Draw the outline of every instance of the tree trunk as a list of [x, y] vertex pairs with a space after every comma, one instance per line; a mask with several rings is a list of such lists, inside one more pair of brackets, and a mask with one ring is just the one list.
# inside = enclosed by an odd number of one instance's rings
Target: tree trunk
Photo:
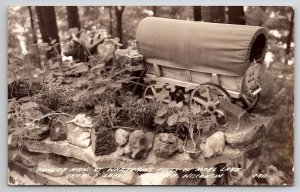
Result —
[[32, 11], [31, 6], [28, 6], [29, 16], [30, 14], [30, 20], [32, 32], [33, 38], [33, 43], [36, 44], [38, 40], [37, 41], [36, 29], [35, 31], [34, 20]]
[[245, 13], [243, 7], [244, 6], [228, 6], [228, 23], [231, 24], [236, 24], [245, 25], [246, 21], [245, 20]]
[[112, 7], [110, 6], [108, 7], [109, 11], [109, 24], [110, 22], [109, 27], [109, 32], [112, 36], [113, 34], [112, 35], [113, 31], [112, 17]]
[[207, 22], [220, 23], [224, 23], [225, 21], [225, 7], [223, 6], [202, 6], [201, 13], [202, 13], [202, 17], [203, 21]]
[[291, 21], [290, 22], [289, 29], [289, 33], [287, 37], [287, 42], [286, 55], [289, 55], [290, 53], [290, 48], [293, 36], [294, 24], [294, 10], [292, 9]]
[[194, 17], [194, 21], [201, 21], [202, 20], [201, 7], [202, 6], [194, 6], [193, 11]]
[[157, 17], [157, 6], [152, 6], [153, 16], [156, 17]]
[[76, 6], [68, 6], [66, 7], [67, 11], [68, 23], [69, 28], [78, 28], [79, 31], [80, 29], [80, 23], [78, 11], [78, 7]]
[[41, 68], [41, 65], [40, 52], [37, 45], [38, 40], [37, 38], [36, 31], [34, 23], [34, 17], [32, 11], [31, 6], [28, 6], [28, 9], [30, 17], [31, 28], [32, 32], [32, 41], [33, 45], [31, 45], [31, 50], [30, 52], [31, 56], [28, 55], [27, 57], [32, 59], [28, 62], [32, 62], [35, 67]]
[[39, 21], [39, 26], [43, 42], [51, 44], [51, 40], [56, 40], [58, 44], [52, 49], [47, 51], [46, 54], [47, 59], [57, 56], [60, 52], [59, 40], [58, 31], [56, 20], [55, 11], [53, 6], [37, 6], [36, 9], [37, 16]]
[[117, 35], [120, 39], [120, 43], [124, 42], [123, 41], [122, 26], [122, 17], [125, 7], [123, 6], [117, 7], [119, 6], [115, 6], [115, 11], [116, 19], [117, 23], [116, 21], [116, 27]]

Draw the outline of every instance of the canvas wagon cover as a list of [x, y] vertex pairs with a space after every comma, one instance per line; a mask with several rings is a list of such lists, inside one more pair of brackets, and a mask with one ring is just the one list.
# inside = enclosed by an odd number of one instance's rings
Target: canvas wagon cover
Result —
[[264, 57], [267, 43], [266, 32], [264, 28], [256, 26], [238, 25], [201, 22], [179, 20], [153, 17], [149, 17], [144, 19], [139, 23], [136, 34], [136, 38], [138, 41], [138, 46], [141, 54], [147, 59], [151, 59], [157, 64], [174, 68], [187, 69], [194, 71], [221, 74], [233, 76], [242, 76], [245, 72], [253, 59], [262, 61]]

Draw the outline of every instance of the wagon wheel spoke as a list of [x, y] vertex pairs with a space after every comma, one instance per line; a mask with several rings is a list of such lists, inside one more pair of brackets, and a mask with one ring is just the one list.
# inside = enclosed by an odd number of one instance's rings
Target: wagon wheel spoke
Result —
[[150, 95], [146, 95], [145, 98], [151, 100], [155, 100], [155, 97]]
[[203, 100], [198, 97], [192, 97], [191, 99], [197, 102], [198, 104], [205, 105], [207, 104], [207, 102]]
[[144, 99], [147, 101], [154, 101], [156, 97], [157, 93], [156, 89], [152, 86], [154, 85], [151, 85], [147, 87], [144, 92]]
[[206, 87], [205, 90], [207, 92], [205, 92], [207, 96], [207, 101], [210, 102], [212, 101], [211, 93], [209, 87]]
[[170, 103], [171, 98], [165, 98], [167, 99], [163, 99], [162, 102], [167, 104]]
[[221, 110], [217, 109], [216, 111], [216, 115], [219, 119], [220, 118], [225, 116], [223, 112]]
[[154, 87], [152, 85], [150, 88], [154, 96], [158, 95], [157, 94], [157, 93]]

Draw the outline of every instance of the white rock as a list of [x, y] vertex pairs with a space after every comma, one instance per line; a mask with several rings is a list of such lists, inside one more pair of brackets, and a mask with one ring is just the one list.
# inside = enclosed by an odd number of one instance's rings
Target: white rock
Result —
[[91, 138], [90, 130], [88, 129], [79, 127], [72, 123], [68, 124], [67, 123], [68, 132], [67, 139], [69, 143], [77, 146], [83, 148], [87, 148], [90, 144], [91, 140], [90, 136]]
[[83, 128], [91, 128], [93, 127], [93, 123], [92, 118], [88, 116], [85, 114], [78, 114], [75, 118], [70, 121], [66, 122], [67, 123], [73, 123]]
[[129, 145], [128, 144], [124, 147], [124, 151], [125, 155], [130, 155], [132, 151]]
[[167, 172], [147, 173], [140, 175], [137, 179], [136, 185], [176, 185], [179, 177], [177, 172], [173, 171], [169, 171]]
[[223, 150], [225, 146], [225, 137], [224, 133], [219, 131], [220, 132], [217, 132], [208, 137], [204, 143], [201, 143], [200, 147], [204, 156], [204, 157], [209, 158], [213, 156], [222, 154]]
[[118, 147], [117, 150], [117, 154], [118, 156], [122, 156], [125, 155], [125, 147]]
[[123, 129], [117, 129], [115, 135], [116, 142], [118, 145], [119, 146], [124, 146], [128, 141], [128, 140], [130, 133], [127, 131]]

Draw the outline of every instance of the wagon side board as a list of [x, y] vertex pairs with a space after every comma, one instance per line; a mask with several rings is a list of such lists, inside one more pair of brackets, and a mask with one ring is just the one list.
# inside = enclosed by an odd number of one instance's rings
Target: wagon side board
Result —
[[148, 63], [153, 61], [146, 59], [147, 74], [146, 75], [145, 80], [156, 81], [165, 83], [172, 84], [182, 87], [195, 87], [201, 84], [209, 82], [217, 84], [226, 89], [229, 94], [234, 98], [240, 98], [241, 88], [242, 90], [243, 77], [231, 76], [222, 75], [218, 74], [213, 74], [194, 71], [181, 68], [175, 68], [163, 66], [153, 63]]

